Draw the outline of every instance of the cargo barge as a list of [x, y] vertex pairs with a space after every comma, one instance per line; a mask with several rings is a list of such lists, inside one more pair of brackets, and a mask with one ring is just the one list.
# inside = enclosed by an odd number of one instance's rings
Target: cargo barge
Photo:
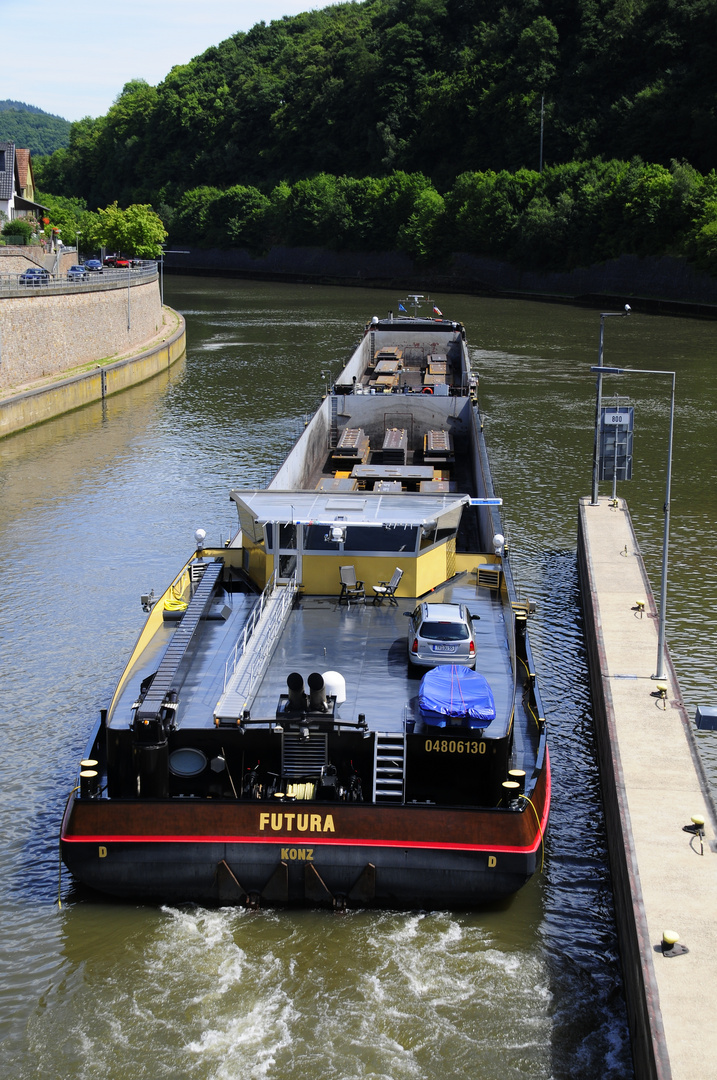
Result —
[[222, 546], [198, 529], [191, 556], [161, 597], [144, 596], [147, 621], [107, 709], [101, 711], [62, 820], [61, 856], [77, 882], [105, 895], [151, 901], [245, 904], [463, 908], [493, 902], [516, 892], [540, 866], [551, 795], [546, 728], [529, 640], [533, 604], [516, 593], [490, 469], [464, 327], [448, 318], [390, 315], [370, 320], [355, 351], [268, 487], [231, 491], [238, 516], [236, 534]]

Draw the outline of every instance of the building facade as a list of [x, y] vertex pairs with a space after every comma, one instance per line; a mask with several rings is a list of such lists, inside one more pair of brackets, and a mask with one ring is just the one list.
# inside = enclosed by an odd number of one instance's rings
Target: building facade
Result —
[[25, 217], [31, 214], [41, 218], [45, 208], [35, 201], [35, 192], [34, 177], [30, 150], [16, 147], [14, 143], [0, 141], [0, 222]]

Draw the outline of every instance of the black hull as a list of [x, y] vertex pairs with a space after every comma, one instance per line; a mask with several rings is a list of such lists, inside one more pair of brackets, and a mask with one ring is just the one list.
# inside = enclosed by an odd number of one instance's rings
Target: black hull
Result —
[[63, 842], [63, 859], [75, 878], [98, 892], [125, 899], [202, 903], [348, 907], [435, 908], [473, 908], [504, 899], [519, 890], [535, 871], [541, 852], [492, 854], [485, 851], [442, 851], [356, 845], [349, 846], [188, 842], [162, 843], [112, 843], [110, 858], [97, 859], [97, 843]]
[[[267, 489], [234, 489], [239, 529], [225, 546], [200, 546], [154, 607], [147, 597], [148, 620], [90, 747], [61, 831], [62, 857], [77, 881], [101, 893], [126, 899], [254, 905], [468, 908], [501, 901], [520, 889], [540, 865], [551, 792], [545, 724], [526, 627], [533, 606], [517, 599], [502, 535], [463, 328], [447, 320], [373, 321], [346, 368]], [[482, 682], [480, 703], [471, 698], [451, 632], [434, 630], [430, 664], [452, 664], [445, 700], [424, 707], [410, 652], [418, 600], [425, 598], [459, 618]]]

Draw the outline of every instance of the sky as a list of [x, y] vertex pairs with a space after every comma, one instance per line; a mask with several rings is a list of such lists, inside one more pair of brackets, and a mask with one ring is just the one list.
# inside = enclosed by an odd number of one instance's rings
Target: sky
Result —
[[159, 84], [174, 65], [182, 64], [241, 30], [246, 31], [258, 21], [269, 21], [315, 8], [324, 8], [338, 0], [122, 0], [122, 4], [109, 0], [0, 0], [0, 100], [17, 100], [72, 121], [105, 114], [128, 80], [142, 78], [152, 85]]

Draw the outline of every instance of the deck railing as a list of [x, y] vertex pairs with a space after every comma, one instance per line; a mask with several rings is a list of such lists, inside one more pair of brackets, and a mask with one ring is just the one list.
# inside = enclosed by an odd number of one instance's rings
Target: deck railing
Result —
[[[293, 602], [297, 587], [295, 574], [286, 585], [282, 587], [277, 596], [277, 603], [273, 607], [266, 625], [262, 629], [261, 639], [252, 658], [249, 680], [245, 693], [249, 695], [256, 679], [264, 668], [266, 660], [273, 649], [284, 622], [284, 617], [288, 608]], [[274, 572], [262, 593], [243, 629], [241, 634], [225, 664], [223, 693], [226, 693], [229, 683], [236, 671], [243, 657], [269, 602], [277, 588], [276, 572]]]

